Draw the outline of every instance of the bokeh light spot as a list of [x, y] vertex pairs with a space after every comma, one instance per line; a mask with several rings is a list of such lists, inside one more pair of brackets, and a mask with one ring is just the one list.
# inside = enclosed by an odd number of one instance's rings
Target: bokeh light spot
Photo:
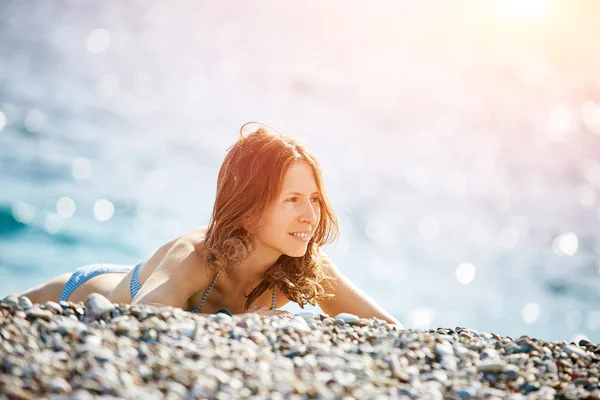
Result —
[[527, 324], [532, 324], [537, 321], [541, 312], [540, 304], [536, 303], [528, 303], [522, 308], [521, 313], [522, 320]]
[[516, 19], [537, 19], [542, 18], [548, 15], [550, 9], [549, 4], [550, 6], [549, 0], [498, 0], [495, 2], [499, 14], [507, 18]]
[[67, 218], [71, 217], [74, 213], [76, 209], [76, 205], [74, 200], [69, 197], [60, 197], [57, 202], [56, 208], [57, 210], [57, 214], [62, 218]]
[[1, 132], [6, 124], [6, 120], [5, 116], [1, 110], [0, 113], [0, 130]]
[[90, 33], [87, 39], [86, 44], [87, 50], [93, 53], [96, 54], [103, 52], [107, 50], [111, 43], [111, 38], [110, 33], [106, 30], [101, 28], [95, 30]]
[[57, 214], [53, 213], [50, 213], [45, 216], [44, 223], [44, 228], [46, 232], [52, 235], [57, 234], [61, 229], [63, 224], [62, 220]]
[[29, 224], [34, 220], [36, 213], [35, 207], [27, 203], [18, 201], [13, 204], [11, 212], [15, 220], [23, 224]]
[[90, 161], [86, 158], [82, 157], [78, 157], [73, 160], [72, 166], [72, 174], [75, 180], [84, 180], [89, 179], [92, 173], [92, 165]]
[[97, 220], [101, 222], [105, 222], [111, 219], [114, 213], [114, 207], [113, 203], [108, 200], [104, 199], [99, 199], [94, 203], [93, 212], [94, 216]]
[[569, 341], [569, 342], [573, 342], [577, 344], [578, 344], [580, 340], [584, 340], [589, 341], [589, 339], [585, 334], [581, 333], [577, 333], [573, 335]]
[[25, 127], [28, 131], [33, 133], [41, 131], [44, 127], [46, 121], [46, 117], [44, 113], [36, 109], [31, 109], [28, 113], [25, 119]]
[[565, 255], [572, 256], [577, 252], [578, 248], [578, 239], [576, 235], [571, 232], [567, 232], [559, 235], [553, 240], [552, 247], [555, 254], [560, 255]]
[[596, 330], [600, 329], [600, 311], [592, 311], [587, 315], [585, 324], [587, 328], [591, 330]]
[[600, 103], [595, 103], [594, 101], [588, 100], [582, 104], [581, 109], [581, 119], [585, 127], [590, 131], [594, 133], [600, 133]]
[[470, 284], [473, 280], [475, 276], [476, 272], [475, 266], [470, 263], [462, 263], [457, 267], [456, 272], [456, 277], [459, 283], [466, 285]]

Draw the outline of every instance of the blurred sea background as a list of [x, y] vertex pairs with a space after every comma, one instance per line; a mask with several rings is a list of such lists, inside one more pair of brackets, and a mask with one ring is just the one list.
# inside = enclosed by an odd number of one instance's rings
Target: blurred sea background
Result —
[[[516, 337], [523, 335], [555, 341], [587, 339], [600, 342], [600, 54], [598, 50], [600, 1], [535, 0], [403, 1], [210, 2], [206, 1], [56, 1], [0, 0], [0, 299], [88, 263], [136, 264], [169, 239], [209, 222], [218, 170], [228, 147], [236, 140], [240, 126], [249, 119], [272, 123], [291, 132], [308, 144], [320, 159], [329, 196], [340, 219], [341, 237], [327, 252], [349, 278], [409, 328], [465, 327]], [[297, 304], [284, 307], [296, 313]]]

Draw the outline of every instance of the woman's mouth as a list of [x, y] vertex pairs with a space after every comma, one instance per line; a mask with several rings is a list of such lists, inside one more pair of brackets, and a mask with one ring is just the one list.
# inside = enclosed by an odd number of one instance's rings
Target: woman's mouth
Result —
[[308, 242], [310, 239], [310, 234], [307, 232], [297, 232], [293, 233], [289, 233], [289, 235], [296, 239], [301, 241], [304, 242]]

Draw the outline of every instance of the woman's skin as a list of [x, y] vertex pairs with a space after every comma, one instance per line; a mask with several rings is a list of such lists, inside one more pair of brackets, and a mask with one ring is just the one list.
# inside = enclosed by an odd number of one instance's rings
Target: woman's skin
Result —
[[[270, 310], [272, 291], [265, 291], [247, 312], [243, 311], [247, 294], [260, 283], [264, 274], [283, 253], [292, 257], [302, 257], [307, 250], [308, 239], [300, 239], [289, 234], [296, 232], [314, 233], [320, 218], [319, 192], [312, 168], [308, 163], [298, 162], [289, 167], [284, 177], [280, 194], [270, 210], [260, 218], [256, 229], [250, 231], [256, 238], [256, 248], [239, 266], [228, 270], [226, 275], [220, 275], [200, 311], [205, 315], [211, 314], [222, 308], [226, 308], [233, 314], [256, 312], [262, 315], [290, 316], [289, 312], [281, 310]], [[205, 261], [197, 253], [195, 247], [202, 246], [207, 227], [202, 227], [182, 235], [167, 242], [146, 259], [140, 269], [140, 281], [143, 285], [133, 302], [130, 297], [129, 286], [132, 273], [108, 273], [90, 279], [76, 289], [67, 300], [74, 302], [84, 301], [92, 292], [101, 293], [114, 303], [148, 304], [157, 306], [168, 305], [190, 311], [197, 307], [216, 274], [208, 268]], [[323, 286], [336, 297], [317, 303], [324, 312], [332, 316], [345, 312], [366, 318], [375, 317], [403, 327], [399, 322], [347, 279], [332, 262], [329, 273], [334, 279], [331, 284]], [[48, 300], [58, 301], [61, 292], [71, 273], [59, 276], [51, 281], [22, 293], [36, 303], [42, 303]], [[280, 308], [291, 302], [281, 291], [277, 291], [276, 307]]]

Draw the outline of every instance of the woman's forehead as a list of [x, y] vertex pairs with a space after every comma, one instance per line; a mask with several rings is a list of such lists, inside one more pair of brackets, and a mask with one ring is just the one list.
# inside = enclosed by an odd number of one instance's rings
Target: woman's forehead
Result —
[[318, 193], [319, 191], [314, 171], [311, 165], [302, 161], [301, 163], [295, 163], [289, 167], [284, 176], [282, 184], [282, 193], [292, 192], [309, 195], [311, 194]]

